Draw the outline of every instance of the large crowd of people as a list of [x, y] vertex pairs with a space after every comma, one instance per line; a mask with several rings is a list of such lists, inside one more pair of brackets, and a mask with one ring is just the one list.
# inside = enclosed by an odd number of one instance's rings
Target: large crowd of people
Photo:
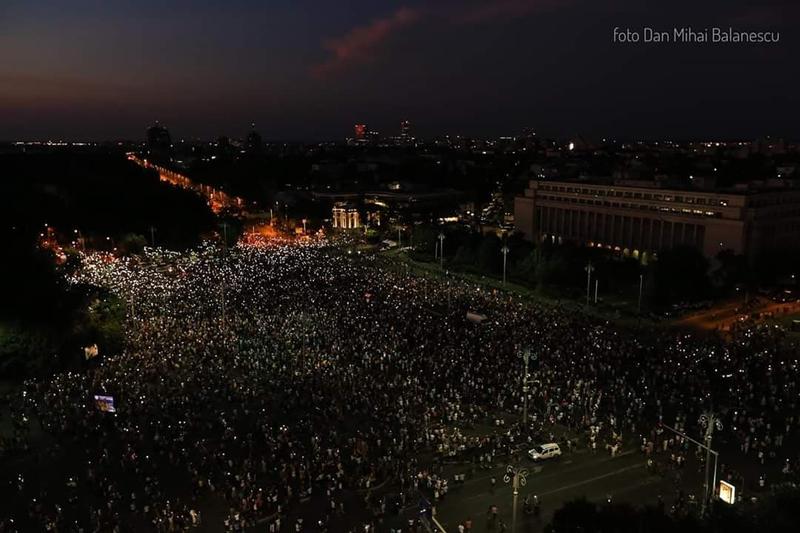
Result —
[[[85, 371], [57, 374], [45, 381], [32, 381], [7, 401], [15, 426], [15, 440], [6, 443], [7, 454], [35, 455], [36, 479], [24, 460], [10, 483], [9, 516], [0, 516], [0, 531], [182, 531], [198, 527], [218, 531], [380, 530], [379, 518], [387, 504], [369, 497], [377, 487], [395, 487], [404, 496], [424, 485], [440, 496], [448, 490], [422, 457], [458, 457], [487, 465], [531, 435], [518, 424], [500, 427], [493, 436], [477, 437], [461, 429], [522, 410], [521, 349], [532, 350], [529, 401], [532, 425], [545, 432], [564, 427], [585, 436], [585, 446], [616, 446], [625, 437], [639, 439], [644, 450], [680, 456], [682, 441], [663, 434], [660, 422], [699, 435], [699, 415], [712, 410], [722, 423], [714, 438], [736, 446], [738, 456], [757, 465], [780, 465], [782, 480], [795, 480], [799, 474], [797, 448], [787, 445], [797, 437], [798, 353], [780, 328], [757, 326], [735, 332], [733, 338], [699, 337], [672, 331], [629, 331], [564, 309], [539, 305], [451, 278], [422, 278], [379, 262], [378, 257], [320, 240], [263, 246], [240, 245], [229, 250], [208, 246], [186, 254], [149, 249], [143, 257], [120, 258], [89, 253], [70, 281], [103, 287], [126, 302], [126, 348], [122, 354], [102, 354], [87, 362]], [[479, 324], [466, 318], [469, 311], [487, 317]], [[113, 413], [107, 400], [95, 403], [94, 396], [113, 397]], [[724, 476], [736, 476], [736, 468], [726, 467]]]

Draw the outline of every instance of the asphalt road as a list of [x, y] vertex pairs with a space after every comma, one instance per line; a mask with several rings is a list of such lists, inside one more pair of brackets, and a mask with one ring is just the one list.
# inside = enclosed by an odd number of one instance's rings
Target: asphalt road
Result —
[[[541, 531], [554, 512], [568, 501], [583, 497], [595, 502], [604, 502], [610, 494], [615, 501], [624, 501], [636, 505], [655, 504], [660, 493], [667, 501], [674, 491], [674, 484], [669, 479], [647, 473], [645, 457], [633, 449], [613, 457], [599, 450], [596, 455], [587, 450], [579, 450], [556, 459], [536, 464], [526, 457], [519, 461], [519, 466], [528, 470], [525, 486], [519, 490], [517, 531]], [[454, 473], [467, 472], [467, 481], [462, 485], [451, 488], [446, 497], [436, 505], [436, 518], [447, 532], [457, 531], [458, 524], [469, 518], [474, 522], [472, 532], [497, 531], [487, 528], [487, 512], [492, 504], [498, 506], [498, 515], [510, 528], [512, 520], [513, 492], [511, 486], [502, 480], [507, 464], [502, 463], [490, 470], [477, 469], [471, 476], [467, 467], [449, 467], [446, 471], [450, 478]], [[541, 515], [538, 520], [523, 513], [523, 500], [529, 494], [537, 495], [541, 504]], [[402, 513], [406, 519], [414, 516], [419, 510], [415, 501]], [[496, 478], [496, 486], [492, 488], [491, 477]]]
[[711, 308], [693, 313], [676, 320], [673, 325], [703, 330], [712, 330], [716, 329], [727, 330], [743, 318], [767, 314], [777, 317], [798, 312], [800, 306], [800, 302], [778, 302], [755, 296], [747, 310], [742, 309], [743, 301], [738, 299], [718, 304]]

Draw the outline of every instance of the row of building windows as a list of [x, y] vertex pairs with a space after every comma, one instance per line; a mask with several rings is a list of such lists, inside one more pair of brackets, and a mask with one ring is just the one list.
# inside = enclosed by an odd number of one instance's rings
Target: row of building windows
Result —
[[729, 204], [728, 200], [722, 199], [693, 196], [686, 196], [678, 194], [662, 193], [651, 193], [636, 191], [628, 191], [609, 189], [592, 189], [581, 187], [554, 185], [539, 185], [539, 190], [566, 193], [592, 195], [596, 197], [603, 196], [607, 196], [623, 198], [651, 200], [714, 206], [721, 206], [725, 207]]
[[614, 208], [636, 209], [642, 211], [659, 211], [668, 213], [690, 215], [722, 218], [721, 212], [698, 209], [682, 208], [667, 206], [663, 206], [611, 201], [606, 199], [590, 199], [574, 197], [539, 195], [538, 198], [545, 200], [582, 205], [590, 205]]
[[702, 249], [705, 236], [705, 228], [702, 224], [676, 223], [647, 218], [633, 217], [551, 207], [537, 207], [535, 215], [537, 231], [541, 234], [551, 234], [579, 242], [602, 242], [618, 246], [647, 250], [661, 250], [680, 245], [694, 246]]

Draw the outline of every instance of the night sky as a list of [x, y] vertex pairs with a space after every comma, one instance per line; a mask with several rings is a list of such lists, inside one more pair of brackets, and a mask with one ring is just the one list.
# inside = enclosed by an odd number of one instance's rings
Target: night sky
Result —
[[[428, 136], [443, 134], [490, 135], [515, 134], [529, 126], [544, 135], [610, 137], [752, 138], [768, 134], [800, 138], [800, 3], [795, 0], [515, 0], [367, 1], [249, 0], [1, 0], [0, 5], [0, 139], [141, 139], [147, 125], [157, 119], [169, 126], [175, 138], [214, 138], [222, 134], [241, 138], [254, 120], [265, 139], [302, 140], [340, 139], [351, 134], [354, 122], [364, 122], [385, 134], [397, 134], [399, 120], [411, 119], [417, 134]], [[780, 44], [717, 44], [622, 45], [612, 43], [612, 28], [651, 26], [666, 30], [689, 25], [696, 27], [733, 26], [740, 30], [781, 31]]]

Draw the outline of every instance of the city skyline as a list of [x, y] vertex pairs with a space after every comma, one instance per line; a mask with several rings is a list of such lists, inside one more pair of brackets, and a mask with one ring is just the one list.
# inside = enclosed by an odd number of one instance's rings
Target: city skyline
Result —
[[53, 532], [173, 533], [446, 533], [659, 533], [797, 533], [800, 516], [800, 132], [799, 0], [39, 0], [0, 0], [0, 243], [0, 501], [0, 533]]
[[[399, 128], [399, 120], [410, 119], [418, 137], [445, 135], [492, 136], [517, 133], [530, 126], [556, 138], [577, 135], [630, 138], [753, 138], [768, 135], [797, 138], [797, 73], [792, 64], [799, 48], [790, 30], [798, 18], [798, 7], [786, 0], [771, 0], [755, 6], [746, 1], [672, 2], [643, 7], [630, 0], [601, 5], [583, 0], [502, 0], [488, 5], [474, 1], [450, 0], [432, 5], [421, 2], [355, 2], [346, 9], [309, 2], [272, 2], [265, 4], [240, 0], [220, 6], [212, 2], [118, 2], [108, 6], [88, 1], [73, 2], [68, 8], [53, 1], [7, 2], [0, 8], [4, 72], [0, 79], [0, 139], [100, 140], [141, 138], [144, 125], [160, 120], [181, 138], [239, 137], [253, 121], [265, 139], [317, 141], [341, 139], [351, 134], [353, 123], [362, 122], [387, 135]], [[627, 45], [613, 42], [613, 28], [648, 27], [720, 26], [762, 31], [782, 31], [783, 38], [776, 44], [698, 45]]]

